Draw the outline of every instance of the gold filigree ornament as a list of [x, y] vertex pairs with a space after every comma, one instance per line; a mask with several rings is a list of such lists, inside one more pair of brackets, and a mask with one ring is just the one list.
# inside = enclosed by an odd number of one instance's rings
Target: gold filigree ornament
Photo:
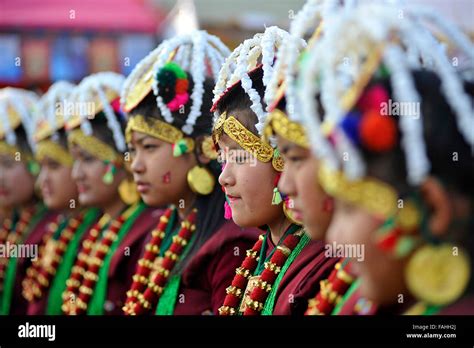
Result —
[[244, 126], [233, 116], [227, 117], [226, 113], [224, 112], [217, 121], [214, 127], [212, 136], [216, 145], [224, 132], [227, 135], [246, 151], [253, 155], [260, 161], [264, 163], [271, 161], [274, 169], [280, 172], [283, 171], [284, 163], [280, 153], [267, 143], [263, 142], [259, 137], [251, 132]]
[[37, 143], [35, 157], [38, 162], [43, 161], [46, 157], [50, 158], [62, 165], [68, 167], [72, 167], [74, 160], [70, 153], [64, 148], [59, 144], [51, 140], [43, 140]]
[[[126, 129], [126, 141], [131, 142], [132, 131], [143, 133], [158, 139], [175, 145], [179, 141], [185, 137], [182, 131], [166, 122], [156, 119], [145, 119], [144, 115], [136, 114], [128, 121]], [[194, 149], [194, 146], [188, 146], [189, 149]], [[188, 138], [192, 141], [194, 139]]]
[[130, 112], [134, 108], [149, 94], [152, 89], [153, 79], [153, 69], [154, 65], [152, 63], [149, 68], [145, 72], [125, 97], [125, 101], [122, 109], [126, 112]]
[[267, 118], [262, 139], [264, 142], [269, 143], [272, 136], [276, 134], [293, 143], [299, 146], [304, 148], [309, 149], [310, 145], [303, 126], [300, 123], [291, 121], [285, 113], [278, 109], [275, 109]]
[[91, 155], [103, 161], [111, 162], [117, 164], [123, 164], [122, 155], [118, 153], [115, 149], [93, 136], [88, 136], [83, 133], [81, 129], [75, 129], [68, 134], [68, 140], [69, 146], [76, 145], [87, 152]]
[[219, 154], [218, 153], [216, 149], [213, 141], [211, 137], [209, 136], [205, 136], [201, 143], [201, 145], [202, 153], [208, 158], [212, 160], [213, 160], [217, 159]]
[[136, 183], [132, 180], [128, 179], [123, 179], [125, 180], [122, 180], [118, 187], [118, 190], [121, 200], [128, 205], [132, 205], [137, 203], [140, 199], [140, 195], [137, 189]]
[[206, 195], [210, 194], [213, 190], [215, 185], [215, 178], [208, 168], [196, 165], [187, 173], [187, 181], [192, 191], [198, 194], [202, 195]]
[[12, 156], [16, 156], [16, 155], [21, 153], [20, 149], [16, 146], [8, 144], [6, 141], [0, 141], [0, 154]]
[[359, 180], [349, 181], [342, 172], [336, 170], [332, 170], [322, 162], [318, 172], [318, 179], [325, 192], [334, 197], [356, 205], [361, 207], [385, 220], [395, 214], [397, 210], [397, 202], [398, 196], [395, 189], [391, 186], [379, 180], [370, 178], [366, 178]]
[[405, 270], [405, 278], [408, 289], [414, 296], [423, 302], [428, 304], [441, 306], [446, 305], [455, 301], [462, 296], [468, 284], [470, 277], [470, 265], [469, 258], [463, 250], [451, 244], [444, 244], [437, 246], [428, 244], [421, 247], [414, 254], [410, 259]]

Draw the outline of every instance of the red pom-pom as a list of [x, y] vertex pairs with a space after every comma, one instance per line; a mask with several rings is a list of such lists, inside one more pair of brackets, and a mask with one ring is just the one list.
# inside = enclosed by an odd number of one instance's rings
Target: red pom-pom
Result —
[[397, 128], [394, 120], [389, 116], [384, 116], [374, 109], [364, 113], [360, 126], [360, 136], [362, 144], [369, 150], [376, 152], [382, 152], [390, 150], [395, 146], [397, 139]]
[[363, 95], [358, 99], [357, 106], [362, 112], [366, 112], [372, 109], [379, 110], [382, 108], [381, 103], [388, 103], [389, 96], [385, 88], [382, 85], [378, 84], [371, 87], [363, 93]]
[[176, 82], [175, 90], [176, 94], [180, 94], [188, 92], [189, 82], [187, 79], [178, 79]]

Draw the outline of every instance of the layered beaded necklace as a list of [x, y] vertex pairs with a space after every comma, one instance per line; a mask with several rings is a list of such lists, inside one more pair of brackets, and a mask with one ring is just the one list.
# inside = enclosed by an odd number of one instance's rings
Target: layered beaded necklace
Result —
[[118, 239], [117, 235], [123, 224], [136, 208], [136, 206], [131, 206], [124, 211], [118, 218], [112, 221], [106, 231], [101, 233], [105, 226], [110, 221], [110, 217], [106, 213], [90, 231], [87, 236], [82, 245], [82, 249], [72, 269], [71, 277], [66, 282], [67, 287], [63, 295], [63, 304], [62, 309], [65, 314], [72, 315], [82, 314], [86, 312], [89, 301], [91, 299], [95, 285], [98, 280], [98, 273], [109, 250], [114, 241]]
[[68, 246], [82, 222], [84, 217], [82, 213], [78, 217], [74, 217], [69, 219], [65, 219], [61, 216], [57, 217], [55, 222], [50, 223], [48, 227], [48, 231], [43, 238], [43, 243], [40, 249], [39, 256], [27, 270], [27, 277], [22, 281], [23, 291], [23, 296], [30, 302], [43, 296], [43, 292], [48, 288], [63, 258], [65, 252]]
[[[30, 208], [24, 209], [21, 213], [18, 221], [13, 229], [13, 223], [9, 218], [4, 221], [2, 229], [0, 233], [0, 243], [5, 245], [5, 241], [12, 245], [16, 244], [20, 242], [31, 221], [31, 220], [37, 209], [37, 207], [35, 206]], [[3, 290], [3, 286], [6, 270], [8, 263], [9, 258], [0, 257], [0, 294]]]
[[320, 291], [313, 299], [309, 300], [308, 307], [304, 315], [328, 315], [332, 313], [336, 305], [340, 304], [344, 295], [354, 281], [354, 277], [350, 274], [350, 263], [348, 258], [337, 263], [327, 279], [320, 282]]
[[266, 243], [269, 233], [260, 235], [259, 239], [251, 249], [247, 250], [246, 257], [239, 268], [236, 269], [236, 274], [231, 284], [226, 290], [226, 295], [223, 306], [219, 308], [219, 315], [235, 315], [239, 312], [245, 315], [260, 315], [270, 296], [273, 301], [278, 285], [274, 283], [282, 278], [281, 271], [289, 267], [288, 260], [290, 264], [309, 240], [300, 226], [292, 225], [285, 233], [280, 243], [275, 247], [270, 255], [265, 258]]
[[172, 237], [172, 244], [165, 250], [163, 258], [159, 256], [162, 252], [160, 250], [164, 239], [170, 232], [173, 225], [170, 221], [171, 216], [175, 213], [173, 208], [169, 208], [161, 217], [158, 226], [152, 233], [152, 238], [146, 246], [144, 256], [139, 260], [136, 272], [133, 277], [133, 282], [131, 288], [127, 293], [127, 299], [123, 311], [129, 315], [137, 315], [145, 313], [151, 310], [155, 307], [159, 300], [168, 281], [169, 276], [178, 261], [184, 253], [187, 246], [192, 245], [191, 240], [196, 229], [195, 223], [198, 211], [194, 208], [182, 223], [179, 232]]

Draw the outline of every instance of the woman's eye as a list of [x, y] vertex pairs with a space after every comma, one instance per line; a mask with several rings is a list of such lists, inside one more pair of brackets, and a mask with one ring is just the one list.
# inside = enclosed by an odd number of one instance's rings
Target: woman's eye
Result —
[[95, 161], [95, 158], [92, 156], [88, 155], [84, 155], [83, 157], [83, 161], [86, 162], [90, 163], [91, 162]]
[[59, 163], [49, 163], [48, 166], [50, 169], [55, 170], [59, 168], [60, 167]]
[[287, 160], [293, 162], [301, 162], [303, 159], [303, 157], [295, 156], [294, 156], [287, 157]]
[[155, 149], [157, 146], [153, 144], [146, 144], [143, 146], [145, 150], [148, 150]]

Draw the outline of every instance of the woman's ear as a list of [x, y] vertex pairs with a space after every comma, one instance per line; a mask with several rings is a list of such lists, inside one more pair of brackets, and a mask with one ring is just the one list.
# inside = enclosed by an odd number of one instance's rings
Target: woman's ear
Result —
[[430, 176], [421, 186], [421, 191], [424, 201], [430, 209], [430, 216], [428, 222], [430, 231], [436, 236], [441, 236], [446, 233], [451, 222], [452, 218], [452, 208], [447, 191], [445, 189], [441, 183], [435, 178]]

